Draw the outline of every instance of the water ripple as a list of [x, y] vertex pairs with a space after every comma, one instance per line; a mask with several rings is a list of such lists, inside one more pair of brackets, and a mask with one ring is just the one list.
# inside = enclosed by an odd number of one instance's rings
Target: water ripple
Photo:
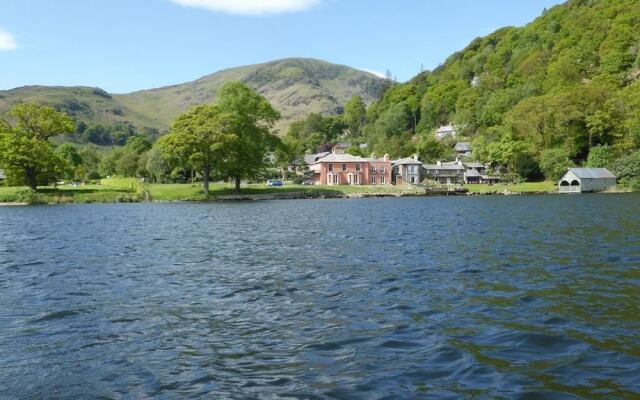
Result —
[[348, 201], [285, 201], [260, 203], [99, 205], [0, 209], [0, 398], [407, 399], [422, 398], [599, 399], [640, 397], [640, 207], [639, 195], [397, 199], [368, 199]]

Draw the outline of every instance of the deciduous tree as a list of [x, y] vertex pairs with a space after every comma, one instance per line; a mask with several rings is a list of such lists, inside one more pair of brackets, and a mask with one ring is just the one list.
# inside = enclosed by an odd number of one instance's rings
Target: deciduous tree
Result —
[[50, 137], [71, 133], [75, 131], [75, 122], [65, 114], [56, 111], [51, 107], [27, 103], [23, 103], [12, 108], [8, 115], [13, 119], [13, 123], [5, 122], [0, 125], [0, 166], [15, 175], [19, 175], [19, 179], [24, 181], [31, 189], [36, 190], [39, 182], [49, 181], [62, 173], [64, 169], [64, 162], [55, 154], [54, 147], [48, 141]]

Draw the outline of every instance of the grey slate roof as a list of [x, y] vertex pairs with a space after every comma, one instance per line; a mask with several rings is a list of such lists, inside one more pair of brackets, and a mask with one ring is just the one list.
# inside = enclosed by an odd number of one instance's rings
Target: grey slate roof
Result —
[[611, 173], [608, 169], [604, 168], [570, 168], [569, 170], [579, 178], [582, 179], [616, 179], [616, 176]]
[[415, 158], [407, 157], [409, 158], [404, 158], [392, 161], [393, 166], [394, 165], [423, 165], [423, 163], [418, 160], [414, 159]]
[[338, 162], [336, 163], [345, 162], [361, 162], [367, 160], [361, 157], [348, 154], [338, 154], [332, 153], [320, 159], [316, 162]]
[[464, 166], [454, 163], [442, 163], [442, 165], [424, 165], [424, 168], [428, 170], [443, 170], [454, 171], [465, 170]]
[[485, 165], [479, 162], [475, 161], [471, 162], [464, 162], [464, 165], [468, 168], [486, 168]]
[[342, 163], [355, 162], [388, 162], [383, 158], [364, 158], [360, 156], [356, 156], [349, 154], [339, 154], [331, 153], [326, 156], [319, 159], [311, 164], [316, 164], [320, 162]]
[[465, 172], [465, 177], [480, 177], [482, 176], [476, 169], [472, 169]]
[[327, 155], [332, 154], [329, 152], [324, 152], [320, 153], [307, 155], [304, 156], [304, 163], [308, 165], [314, 164], [316, 162], [320, 159], [327, 156]]
[[438, 128], [436, 132], [438, 133], [442, 133], [455, 132], [455, 128], [451, 125], [446, 125]]

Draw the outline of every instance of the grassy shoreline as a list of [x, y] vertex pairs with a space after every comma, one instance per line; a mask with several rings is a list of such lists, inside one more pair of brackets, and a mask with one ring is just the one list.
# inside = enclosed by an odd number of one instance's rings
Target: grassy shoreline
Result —
[[[27, 189], [19, 187], [0, 187], [0, 205], [37, 204], [72, 204], [141, 202], [145, 201], [160, 202], [189, 201], [197, 202], [235, 200], [263, 200], [286, 199], [328, 198], [393, 197], [426, 196], [424, 189], [411, 186], [324, 186], [286, 185], [282, 187], [267, 187], [263, 184], [252, 184], [244, 185], [240, 194], [236, 194], [231, 184], [219, 183], [211, 184], [209, 200], [205, 198], [201, 184], [144, 184], [132, 178], [110, 178], [102, 180], [99, 184], [83, 185], [79, 187], [64, 186], [39, 188], [35, 199]], [[525, 194], [550, 194], [558, 192], [553, 182], [528, 182], [519, 184], [469, 185], [464, 186], [469, 190], [468, 195]]]

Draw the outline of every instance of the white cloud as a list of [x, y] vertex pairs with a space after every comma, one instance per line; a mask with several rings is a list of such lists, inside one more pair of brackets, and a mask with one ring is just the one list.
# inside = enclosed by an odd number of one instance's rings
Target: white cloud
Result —
[[0, 30], [0, 51], [8, 51], [17, 49], [18, 47], [14, 37], [9, 33], [2, 30]]
[[308, 9], [320, 2], [322, 0], [170, 0], [175, 3], [189, 7], [196, 7], [233, 14], [242, 15], [255, 15], [279, 13], [300, 11]]

